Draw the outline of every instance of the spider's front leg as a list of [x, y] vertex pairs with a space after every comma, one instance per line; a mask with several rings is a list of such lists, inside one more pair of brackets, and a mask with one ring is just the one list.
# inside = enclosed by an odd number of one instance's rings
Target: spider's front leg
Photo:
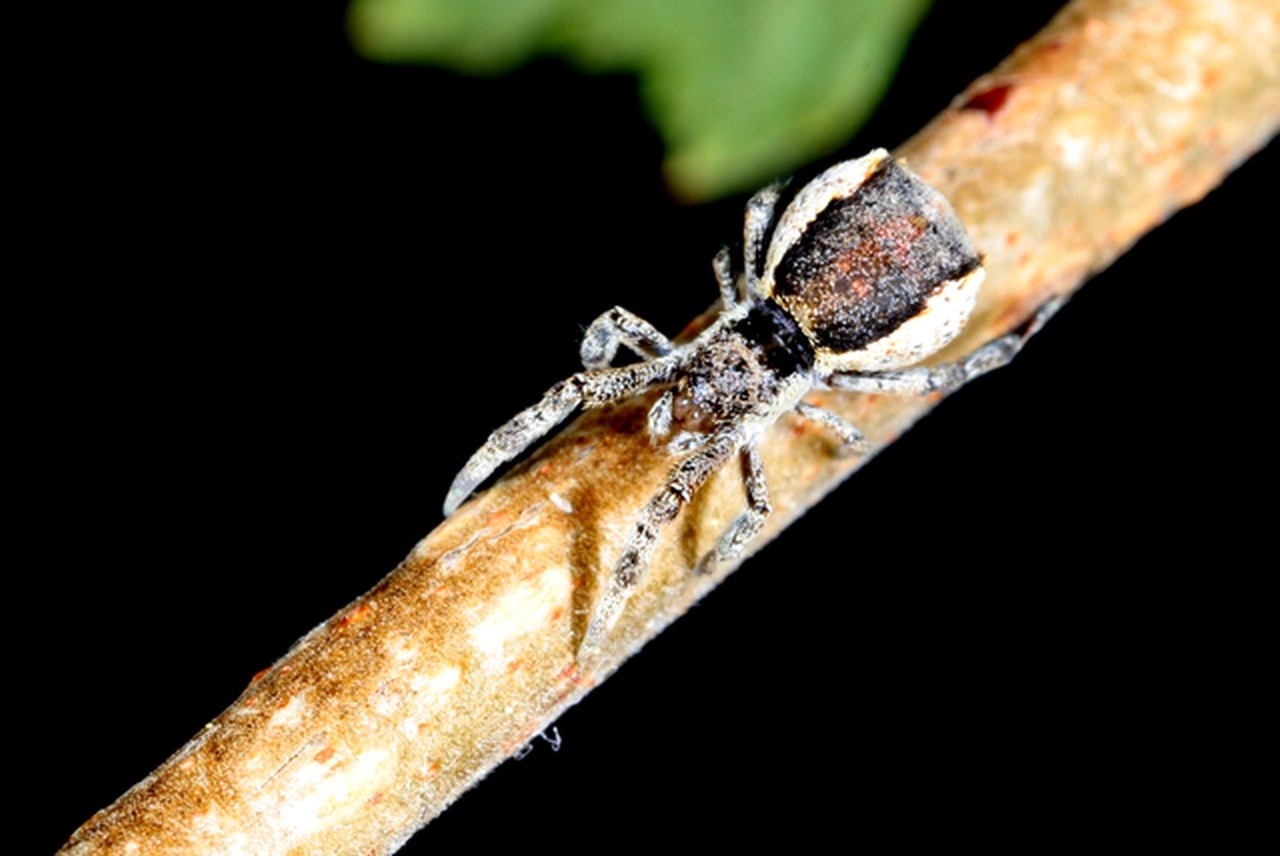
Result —
[[663, 486], [642, 510], [602, 595], [595, 607], [579, 651], [579, 659], [591, 656], [608, 636], [631, 594], [645, 576], [662, 528], [673, 520], [701, 486], [741, 447], [742, 439], [737, 431], [723, 431], [713, 435], [701, 446], [678, 464], [669, 474]]
[[642, 358], [653, 359], [671, 354], [673, 346], [669, 339], [648, 322], [620, 306], [616, 306], [595, 319], [584, 334], [580, 348], [580, 357], [585, 368], [592, 370], [603, 369], [611, 365], [620, 344], [625, 346]]
[[859, 373], [832, 373], [826, 382], [833, 388], [866, 393], [906, 394], [924, 395], [937, 392], [950, 393], [983, 374], [1008, 364], [1017, 355], [1027, 342], [1064, 304], [1064, 298], [1053, 298], [1042, 305], [1032, 317], [1017, 330], [989, 342], [956, 361], [932, 366], [922, 366], [899, 370]]
[[622, 367], [577, 373], [551, 387], [538, 403], [521, 412], [491, 434], [482, 447], [475, 452], [455, 478], [444, 503], [444, 515], [448, 516], [484, 481], [502, 464], [514, 458], [562, 421], [579, 406], [594, 408], [632, 396], [652, 384], [669, 378], [675, 366], [674, 358], [660, 358]]

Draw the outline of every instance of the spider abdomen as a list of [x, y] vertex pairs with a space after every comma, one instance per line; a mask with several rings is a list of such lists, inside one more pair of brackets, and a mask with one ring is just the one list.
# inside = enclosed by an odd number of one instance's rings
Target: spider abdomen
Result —
[[[869, 166], [865, 179], [849, 189], [838, 174], [829, 180], [834, 188], [829, 199], [813, 194], [793, 204], [782, 217], [806, 222], [778, 231], [796, 234], [768, 272], [764, 286], [772, 298], [804, 328], [825, 365], [845, 371], [867, 371], [901, 367], [919, 361], [955, 338], [972, 309], [982, 275], [982, 260], [964, 228], [943, 196], [887, 155]], [[813, 183], [821, 187], [825, 175]]]

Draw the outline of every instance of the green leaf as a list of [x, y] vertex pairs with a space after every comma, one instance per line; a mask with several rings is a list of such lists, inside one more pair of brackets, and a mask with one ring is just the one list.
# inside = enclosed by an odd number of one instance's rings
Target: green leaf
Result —
[[473, 74], [500, 74], [537, 55], [558, 54], [588, 71], [636, 73], [649, 114], [667, 145], [666, 175], [676, 193], [695, 200], [753, 188], [839, 146], [863, 123], [884, 93], [912, 32], [928, 7], [928, 0], [352, 0], [349, 10], [350, 33], [358, 51], [376, 61], [438, 64]]

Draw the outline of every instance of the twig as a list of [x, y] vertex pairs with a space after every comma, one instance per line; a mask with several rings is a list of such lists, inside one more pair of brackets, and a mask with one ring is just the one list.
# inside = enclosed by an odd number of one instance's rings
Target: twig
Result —
[[[642, 431], [644, 401], [581, 418], [523, 467], [437, 528], [386, 580], [308, 635], [171, 760], [76, 832], [66, 852], [191, 852], [390, 852], [491, 768], [515, 751], [717, 582], [688, 572], [741, 507], [741, 483], [735, 474], [716, 479], [680, 519], [655, 557], [645, 587], [630, 600], [599, 674], [579, 674], [573, 656], [592, 602], [640, 504], [652, 494], [670, 464]], [[1067, 293], [1179, 207], [1195, 201], [1275, 132], [1280, 116], [1280, 20], [1268, 2], [1094, 2], [1075, 3], [998, 69], [972, 84], [941, 117], [896, 152], [949, 197], [987, 255], [988, 276], [979, 310], [950, 357], [1012, 328], [1049, 295]], [[847, 477], [859, 463], [833, 459], [827, 438], [783, 422], [766, 444], [765, 459], [776, 511], [757, 547]], [[858, 424], [878, 447], [894, 439], [933, 404], [919, 400], [829, 395], [824, 403]]]

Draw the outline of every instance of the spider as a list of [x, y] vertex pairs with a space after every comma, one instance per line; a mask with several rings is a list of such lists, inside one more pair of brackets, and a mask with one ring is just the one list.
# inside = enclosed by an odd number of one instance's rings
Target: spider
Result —
[[[783, 186], [774, 184], [758, 192], [746, 205], [742, 278], [735, 277], [727, 247], [712, 260], [723, 306], [718, 318], [689, 344], [675, 344], [647, 322], [619, 306], [604, 313], [588, 327], [579, 350], [585, 369], [552, 386], [540, 401], [495, 430], [455, 477], [443, 507], [448, 517], [481, 482], [580, 407], [594, 408], [631, 397], [655, 385], [664, 389], [648, 413], [648, 433], [680, 457], [660, 490], [642, 509], [589, 622], [578, 656], [598, 649], [646, 572], [661, 531], [711, 476], [737, 455], [744, 469], [746, 506], [699, 565], [704, 573], [736, 558], [772, 511], [759, 446], [764, 431], [785, 413], [794, 413], [832, 433], [842, 454], [866, 450], [859, 428], [834, 413], [802, 400], [813, 388], [916, 395], [952, 391], [975, 377], [1009, 362], [1052, 310], [1042, 309], [1024, 329], [989, 342], [958, 361], [927, 367], [911, 367], [950, 342], [968, 321], [984, 274], [982, 258], [946, 199], [881, 148], [862, 157], [837, 164], [803, 187], [775, 220]], [[639, 355], [641, 363], [610, 367], [620, 345]]]

